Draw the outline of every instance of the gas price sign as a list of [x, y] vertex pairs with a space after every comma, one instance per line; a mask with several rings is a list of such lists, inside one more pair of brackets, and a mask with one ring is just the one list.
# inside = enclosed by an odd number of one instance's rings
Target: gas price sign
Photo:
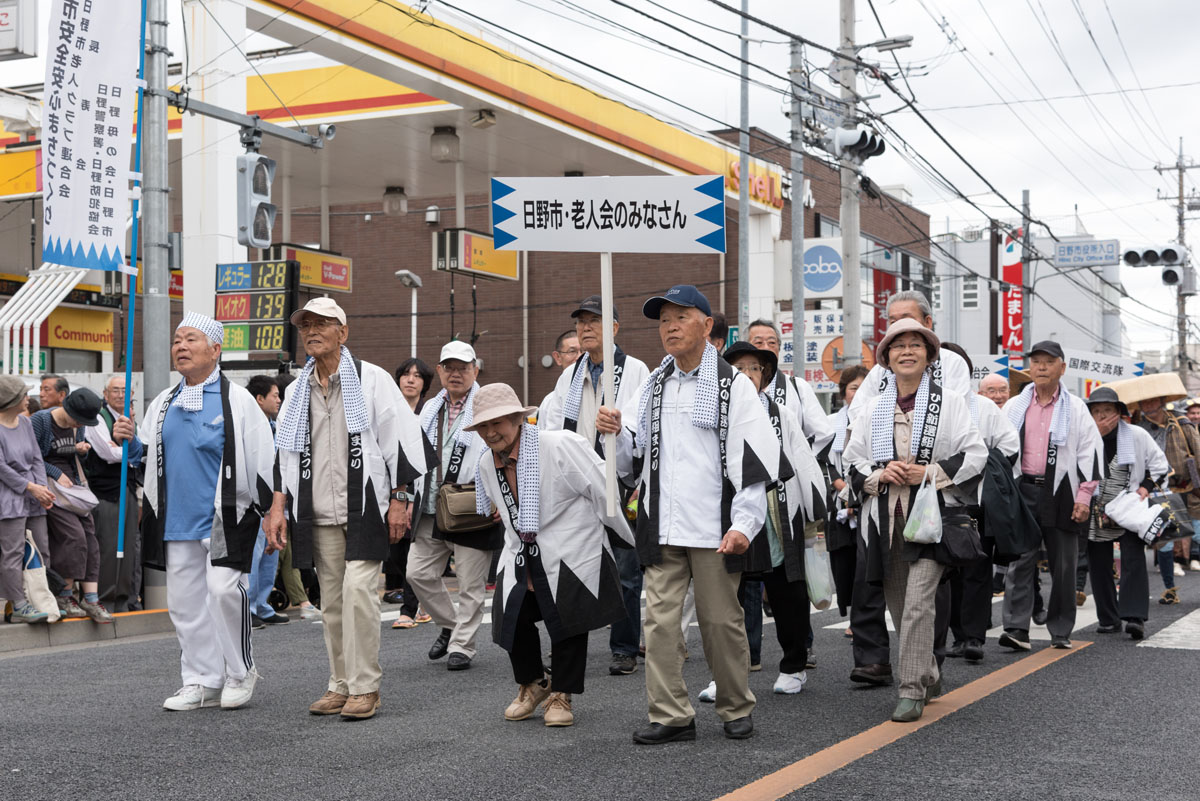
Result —
[[225, 324], [225, 352], [279, 353], [288, 346], [288, 318], [292, 311], [296, 294], [298, 270], [297, 261], [271, 261], [217, 264], [215, 308], [215, 318]]

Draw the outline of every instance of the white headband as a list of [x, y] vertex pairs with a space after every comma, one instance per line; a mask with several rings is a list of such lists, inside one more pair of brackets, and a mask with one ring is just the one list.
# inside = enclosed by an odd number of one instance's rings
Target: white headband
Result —
[[190, 327], [198, 329], [215, 343], [223, 345], [224, 335], [224, 329], [222, 324], [214, 319], [196, 312], [188, 312], [177, 328]]

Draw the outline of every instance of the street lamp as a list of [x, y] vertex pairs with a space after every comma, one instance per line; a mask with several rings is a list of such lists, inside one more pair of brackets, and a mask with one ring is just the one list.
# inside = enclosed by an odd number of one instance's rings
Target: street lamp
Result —
[[901, 35], [880, 40], [867, 44], [855, 45], [855, 51], [869, 48], [874, 49], [880, 52], [887, 52], [906, 48], [911, 46], [913, 41], [913, 35]]
[[396, 270], [395, 277], [401, 281], [403, 286], [411, 288], [411, 354], [412, 358], [417, 358], [417, 294], [422, 285], [422, 279], [410, 270]]

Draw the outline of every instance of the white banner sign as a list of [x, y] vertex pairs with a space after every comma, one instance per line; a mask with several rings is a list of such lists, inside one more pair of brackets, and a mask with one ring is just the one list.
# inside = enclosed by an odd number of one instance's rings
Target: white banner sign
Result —
[[795, 370], [792, 335], [793, 327], [793, 313], [781, 312], [777, 318], [782, 337], [779, 367], [786, 372], [792, 373], [798, 380], [802, 379], [809, 382], [815, 392], [822, 393], [837, 392], [837, 383], [826, 374], [824, 364], [826, 355], [833, 343], [842, 336], [842, 310], [806, 310], [804, 314], [805, 324], [805, 356], [801, 372]]
[[52, 0], [46, 66], [42, 139], [43, 213], [43, 261], [72, 267], [137, 272], [125, 264], [126, 221], [129, 215], [130, 152], [136, 114], [141, 20], [140, 0]]
[[495, 178], [491, 180], [494, 248], [504, 250], [615, 253], [725, 253], [724, 177], [718, 176], [630, 176], [626, 177], [547, 177]]
[[995, 374], [1005, 378], [1009, 378], [1009, 356], [1005, 354], [969, 354], [972, 366], [972, 377], [973, 387], [977, 388], [980, 381], [990, 375]]
[[1144, 372], [1144, 363], [1118, 357], [1063, 348], [1067, 366], [1066, 375], [1070, 377], [1095, 380], [1103, 383], [1141, 376]]
[[1060, 268], [1087, 266], [1102, 266], [1120, 264], [1119, 240], [1076, 241], [1056, 242], [1053, 259], [1054, 266]]

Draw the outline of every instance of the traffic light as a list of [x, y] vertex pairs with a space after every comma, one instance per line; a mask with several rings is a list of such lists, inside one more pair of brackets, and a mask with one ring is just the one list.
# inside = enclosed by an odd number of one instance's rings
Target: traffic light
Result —
[[1153, 246], [1137, 250], [1126, 251], [1123, 258], [1126, 264], [1136, 267], [1161, 265], [1161, 277], [1164, 284], [1170, 286], [1178, 285], [1182, 277], [1184, 266], [1184, 255], [1181, 249], [1173, 245]]
[[278, 208], [271, 202], [271, 188], [276, 168], [276, 161], [257, 153], [247, 153], [237, 157], [237, 240], [242, 246], [264, 249], [270, 246], [273, 227]]
[[870, 157], [881, 155], [886, 149], [884, 141], [877, 133], [865, 128], [853, 129], [835, 128], [830, 130], [824, 145], [825, 149], [836, 157], [842, 157], [861, 162]]

